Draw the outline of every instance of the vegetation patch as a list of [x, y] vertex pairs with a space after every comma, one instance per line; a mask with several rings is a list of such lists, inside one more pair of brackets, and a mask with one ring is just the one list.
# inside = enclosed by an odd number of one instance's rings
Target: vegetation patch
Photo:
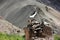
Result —
[[[25, 40], [25, 37], [24, 36], [20, 36], [15, 34], [12, 34], [0, 33], [0, 40]], [[60, 40], [60, 36], [56, 35], [54, 36], [54, 40]]]
[[14, 34], [12, 34], [0, 33], [0, 40], [23, 40], [25, 39], [21, 36]]
[[55, 35], [54, 38], [54, 40], [60, 40], [60, 36], [59, 35]]

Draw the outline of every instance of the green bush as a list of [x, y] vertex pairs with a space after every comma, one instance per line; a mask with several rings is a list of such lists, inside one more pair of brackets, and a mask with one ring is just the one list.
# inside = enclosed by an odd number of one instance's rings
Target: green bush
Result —
[[[24, 40], [25, 38], [25, 36], [21, 36], [14, 34], [12, 34], [0, 33], [0, 40]], [[56, 35], [54, 36], [54, 40], [60, 40], [60, 36]]]
[[60, 36], [56, 35], [54, 36], [54, 40], [60, 40]]
[[14, 34], [9, 35], [4, 33], [0, 33], [0, 40], [23, 40], [25, 39], [21, 36]]

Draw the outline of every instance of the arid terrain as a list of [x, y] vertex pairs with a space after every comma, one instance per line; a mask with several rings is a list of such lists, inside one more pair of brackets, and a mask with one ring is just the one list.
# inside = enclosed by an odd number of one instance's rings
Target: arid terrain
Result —
[[[52, 23], [51, 23], [55, 28], [53, 29], [59, 30], [57, 31], [59, 35], [60, 33], [59, 34], [60, 30], [59, 32], [60, 29], [60, 18], [59, 5], [58, 7], [59, 3], [59, 0], [57, 1], [58, 0], [54, 0], [54, 2], [51, 0], [52, 1], [48, 0], [44, 1], [45, 0], [40, 1], [42, 0], [38, 1], [40, 0], [36, 1], [38, 0], [0, 0], [0, 16], [4, 17], [3, 18], [11, 23], [16, 26], [21, 28], [26, 27], [27, 23], [28, 25], [27, 20], [29, 19], [29, 15], [31, 15], [34, 11], [35, 10], [32, 5], [34, 5], [40, 8], [42, 11], [40, 11], [39, 17], [38, 14], [35, 18], [39, 21], [40, 21], [40, 15], [43, 19], [44, 18], [50, 21], [51, 22], [50, 18], [51, 20], [52, 18]], [[47, 6], [48, 8], [48, 12], [45, 7]], [[55, 6], [54, 4], [55, 2]], [[47, 1], [47, 2], [46, 3], [46, 1]], [[55, 24], [55, 25], [54, 26], [54, 24]]]

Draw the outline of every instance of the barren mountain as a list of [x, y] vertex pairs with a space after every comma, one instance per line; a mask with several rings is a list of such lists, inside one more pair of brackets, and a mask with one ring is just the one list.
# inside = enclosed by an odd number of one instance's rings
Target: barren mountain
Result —
[[[8, 21], [14, 25], [18, 27], [22, 27], [20, 28], [26, 27], [27, 23], [27, 21], [29, 18], [29, 16], [36, 10], [32, 7], [35, 7], [32, 5], [35, 5], [41, 9], [42, 11], [41, 10], [39, 16], [34, 17], [39, 21], [40, 21], [41, 18], [40, 17], [44, 18], [50, 21], [51, 22], [50, 18], [51, 19], [53, 20], [51, 24], [54, 26], [57, 25], [55, 26], [57, 27], [59, 32], [60, 32], [59, 29], [60, 31], [60, 11], [59, 13], [60, 7], [60, 1], [58, 0], [0, 0], [0, 16], [1, 16]], [[46, 5], [48, 7], [48, 11], [46, 11]], [[55, 25], [54, 24], [55, 22]]]

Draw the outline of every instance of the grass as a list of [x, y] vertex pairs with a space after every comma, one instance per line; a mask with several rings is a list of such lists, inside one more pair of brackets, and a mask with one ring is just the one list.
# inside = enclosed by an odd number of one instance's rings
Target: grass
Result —
[[4, 33], [0, 33], [0, 40], [23, 40], [25, 39], [21, 36], [13, 34], [9, 35]]
[[56, 35], [54, 36], [54, 40], [60, 40], [60, 36]]
[[[23, 36], [20, 36], [15, 34], [11, 34], [9, 35], [5, 33], [0, 33], [0, 40], [24, 40]], [[56, 35], [54, 36], [54, 40], [60, 40], [60, 36]]]

